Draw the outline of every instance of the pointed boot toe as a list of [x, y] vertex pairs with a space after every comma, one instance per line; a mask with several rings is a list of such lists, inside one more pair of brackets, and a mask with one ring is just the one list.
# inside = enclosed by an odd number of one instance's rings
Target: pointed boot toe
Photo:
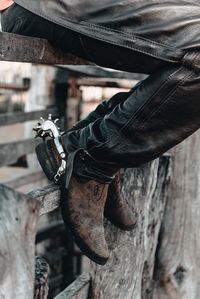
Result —
[[109, 256], [109, 252], [107, 244], [104, 236], [103, 215], [104, 208], [107, 195], [108, 185], [99, 183], [95, 181], [82, 178], [73, 175], [71, 179], [68, 191], [67, 197], [64, 195], [62, 199], [61, 205], [63, 217], [65, 223], [69, 228], [72, 233], [74, 240], [79, 247], [86, 256], [95, 262], [99, 264], [104, 265], [107, 261]]

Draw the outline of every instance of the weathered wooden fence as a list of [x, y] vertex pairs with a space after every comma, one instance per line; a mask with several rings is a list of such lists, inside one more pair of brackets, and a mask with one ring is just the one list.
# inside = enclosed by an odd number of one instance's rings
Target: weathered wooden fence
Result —
[[[199, 249], [200, 245], [198, 229], [199, 225], [200, 203], [199, 189], [200, 183], [199, 177], [200, 157], [199, 153], [200, 143], [200, 137], [197, 133], [171, 151], [170, 155], [165, 155], [154, 161], [140, 168], [127, 170], [121, 175], [122, 185], [121, 192], [134, 211], [137, 221], [135, 229], [131, 232], [123, 232], [105, 221], [105, 229], [106, 237], [111, 253], [108, 263], [103, 267], [89, 261], [88, 273], [82, 275], [54, 299], [116, 299], [190, 299], [198, 299], [200, 290], [199, 277]], [[35, 190], [26, 195], [17, 192], [5, 185], [0, 185], [0, 298], [32, 299], [34, 287], [34, 242], [36, 234], [36, 227], [39, 216], [59, 208], [60, 192], [58, 187], [52, 184], [39, 190]], [[63, 64], [86, 63], [76, 58], [64, 54], [49, 46], [47, 42], [41, 40], [16, 36], [0, 33], [0, 60], [25, 61], [48, 64], [59, 63]], [[31, 139], [0, 145], [0, 166], [16, 161], [18, 155], [27, 154], [33, 151], [36, 142]], [[24, 114], [0, 116], [0, 124], [5, 124], [34, 119], [42, 113], [34, 112]], [[31, 53], [30, 44], [38, 46], [31, 47], [38, 50]], [[10, 186], [14, 186], [17, 182], [10, 182]], [[25, 56], [22, 49], [26, 49]], [[50, 112], [45, 110], [44, 115]]]

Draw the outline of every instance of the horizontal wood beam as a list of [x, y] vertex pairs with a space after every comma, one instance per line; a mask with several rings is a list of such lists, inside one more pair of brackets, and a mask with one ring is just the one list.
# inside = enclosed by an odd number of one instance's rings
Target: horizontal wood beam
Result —
[[12, 112], [0, 114], [0, 126], [11, 125], [11, 124], [20, 123], [33, 120], [38, 119], [41, 117], [47, 117], [49, 113], [50, 115], [51, 113], [54, 118], [58, 116], [58, 112], [56, 108], [49, 108], [47, 109], [34, 111], [28, 112]]
[[80, 86], [89, 86], [95, 87], [93, 86], [100, 87], [119, 88], [130, 89], [139, 81], [135, 80], [131, 80], [115, 79], [101, 78], [97, 79], [93, 78], [83, 78], [77, 80], [77, 84]]
[[32, 191], [31, 192], [27, 194], [28, 198], [34, 199], [40, 202], [41, 205], [40, 214], [41, 215], [48, 213], [56, 209], [60, 206], [60, 191], [59, 187], [52, 183], [52, 184], [40, 189]]
[[89, 274], [88, 273], [84, 273], [80, 276], [71, 284], [62, 292], [55, 297], [54, 299], [87, 299], [89, 290], [90, 282], [91, 279]]
[[47, 64], [51, 65], [54, 64], [81, 65], [85, 65], [90, 64], [89, 62], [77, 57], [70, 54], [67, 54], [56, 48], [50, 45], [46, 40], [38, 38], [27, 37], [19, 35], [8, 33], [0, 32], [0, 60], [5, 61], [26, 62], [40, 64]]
[[28, 184], [38, 182], [44, 179], [45, 177], [43, 171], [29, 171], [22, 175], [20, 175], [20, 176], [16, 174], [16, 176], [9, 179], [4, 180], [0, 183], [2, 183], [7, 186], [14, 189], [19, 187], [24, 186]]
[[30, 85], [17, 84], [13, 83], [6, 83], [0, 82], [0, 89], [11, 90], [13, 90], [17, 92], [24, 92], [29, 90], [30, 86]]
[[0, 167], [3, 166], [10, 165], [16, 162], [18, 158], [24, 155], [29, 154], [34, 152], [36, 145], [40, 142], [42, 142], [40, 140], [32, 139], [25, 139], [23, 140], [22, 140], [10, 143], [0, 144]]

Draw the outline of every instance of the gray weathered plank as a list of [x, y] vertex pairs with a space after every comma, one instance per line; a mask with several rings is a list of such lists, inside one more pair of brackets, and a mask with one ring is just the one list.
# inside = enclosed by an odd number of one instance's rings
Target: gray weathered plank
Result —
[[33, 297], [34, 278], [35, 258], [35, 237], [39, 211], [39, 206], [38, 202], [23, 195], [3, 185], [0, 185], [0, 286], [1, 284], [0, 293], [0, 298], [13, 299], [13, 298], [24, 299], [32, 299]]
[[90, 285], [90, 276], [88, 273], [84, 273], [80, 276], [71, 284], [62, 292], [53, 299], [87, 299]]
[[28, 192], [28, 197], [36, 200], [40, 202], [41, 205], [40, 214], [41, 215], [48, 213], [56, 209], [60, 206], [60, 191], [59, 187], [52, 183], [52, 184], [49, 185], [41, 189], [36, 190], [29, 193]]
[[161, 224], [166, 201], [168, 176], [169, 174], [169, 157], [162, 157], [139, 168], [126, 170], [122, 178], [122, 195], [129, 204], [133, 211], [137, 220], [134, 231], [126, 232], [118, 229], [106, 221], [105, 229], [106, 239], [111, 252], [107, 264], [102, 267], [90, 261], [91, 271], [92, 278], [90, 298], [97, 299], [106, 299], [104, 298], [120, 299], [124, 298], [129, 299], [136, 299], [147, 298], [147, 294], [151, 293], [151, 281], [153, 274], [155, 258], [158, 236]]
[[42, 39], [22, 36], [9, 33], [0, 32], [0, 60], [4, 61], [27, 62], [41, 64], [68, 64], [72, 65], [75, 64], [82, 65], [88, 64], [90, 63], [80, 58], [74, 56], [70, 54], [65, 54], [60, 50], [51, 46], [47, 41]]
[[40, 142], [42, 142], [40, 140], [32, 139], [24, 139], [26, 140], [22, 140], [10, 143], [2, 144], [0, 144], [0, 166], [10, 165], [16, 162], [18, 158], [22, 156], [23, 155], [28, 154], [34, 152], [35, 148], [36, 145]]
[[19, 123], [27, 121], [38, 119], [41, 117], [46, 117], [49, 115], [47, 114], [52, 114], [53, 117], [57, 117], [58, 115], [57, 109], [55, 108], [49, 108], [44, 110], [40, 110], [29, 112], [12, 112], [0, 114], [0, 126], [10, 125], [12, 124]]
[[43, 171], [28, 171], [27, 173], [19, 176], [16, 175], [16, 177], [11, 179], [3, 180], [2, 183], [7, 186], [15, 189], [16, 188], [20, 188], [18, 187], [24, 186], [31, 183], [37, 182], [44, 179], [45, 176], [44, 175]]
[[172, 150], [173, 159], [172, 168], [172, 179], [170, 189], [167, 200], [166, 207], [159, 239], [159, 244], [157, 252], [157, 257], [155, 265], [154, 286], [153, 296], [147, 298], [160, 299], [198, 299], [200, 292], [200, 235], [199, 231], [200, 225], [200, 140], [200, 132], [198, 131]]

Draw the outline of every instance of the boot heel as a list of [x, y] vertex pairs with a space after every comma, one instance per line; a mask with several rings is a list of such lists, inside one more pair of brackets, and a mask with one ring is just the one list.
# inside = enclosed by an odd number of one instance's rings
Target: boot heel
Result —
[[47, 154], [47, 149], [45, 144], [43, 143], [39, 143], [41, 144], [37, 145], [35, 149], [38, 161], [47, 178], [51, 181], [54, 179], [55, 171], [55, 170], [50, 159], [50, 157], [48, 153]]

